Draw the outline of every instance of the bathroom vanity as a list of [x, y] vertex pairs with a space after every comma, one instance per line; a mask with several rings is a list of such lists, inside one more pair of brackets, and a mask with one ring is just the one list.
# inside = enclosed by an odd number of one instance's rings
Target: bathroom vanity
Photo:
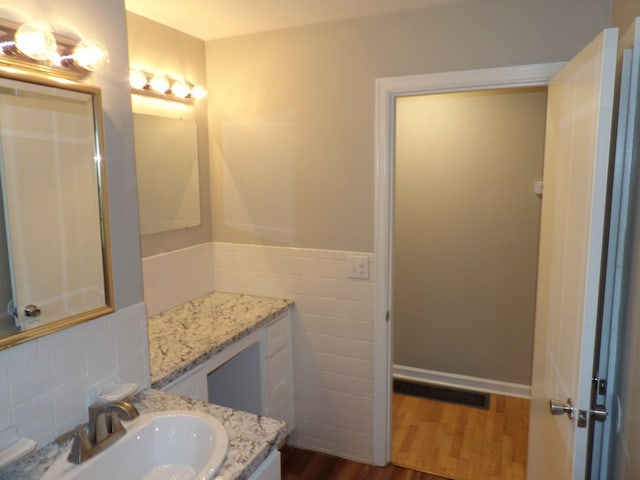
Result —
[[[292, 302], [288, 300], [216, 292], [193, 300], [150, 318], [148, 322], [151, 386], [134, 397], [134, 404], [141, 413], [171, 410], [194, 410], [214, 416], [222, 423], [229, 437], [229, 447], [225, 461], [212, 480], [280, 480], [280, 449], [294, 425], [292, 384], [291, 327]], [[70, 445], [61, 446], [53, 442], [0, 473], [0, 480], [37, 480]]]
[[290, 432], [294, 427], [292, 375], [291, 312], [294, 303], [288, 300], [229, 293], [214, 292], [151, 317], [148, 321], [151, 382], [152, 388], [183, 396], [285, 421]]
[[[185, 410], [201, 412], [217, 418], [223, 425], [228, 434], [229, 444], [226, 459], [218, 471], [209, 480], [266, 480], [279, 479], [280, 467], [278, 447], [286, 440], [286, 429], [284, 423], [272, 419], [172, 395], [151, 389], [147, 389], [134, 397], [133, 402], [140, 413], [157, 412], [169, 410]], [[39, 480], [59, 455], [66, 455], [70, 442], [62, 446], [54, 442], [41, 448], [16, 464], [0, 472], [0, 480]]]

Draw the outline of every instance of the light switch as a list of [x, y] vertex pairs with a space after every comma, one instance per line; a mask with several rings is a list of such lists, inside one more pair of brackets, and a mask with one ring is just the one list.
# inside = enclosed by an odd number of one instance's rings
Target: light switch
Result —
[[541, 196], [543, 195], [543, 181], [535, 181], [534, 184], [533, 190], [534, 194]]
[[347, 263], [347, 278], [369, 279], [369, 267], [368, 260], [369, 260], [367, 256], [355, 256], [349, 255], [346, 257]]

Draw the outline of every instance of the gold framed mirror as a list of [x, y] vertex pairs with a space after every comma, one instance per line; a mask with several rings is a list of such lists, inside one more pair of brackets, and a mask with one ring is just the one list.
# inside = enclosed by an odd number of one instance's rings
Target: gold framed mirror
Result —
[[99, 88], [53, 77], [40, 76], [0, 69], [0, 349], [10, 347], [109, 313], [114, 311], [103, 137], [101, 95]]

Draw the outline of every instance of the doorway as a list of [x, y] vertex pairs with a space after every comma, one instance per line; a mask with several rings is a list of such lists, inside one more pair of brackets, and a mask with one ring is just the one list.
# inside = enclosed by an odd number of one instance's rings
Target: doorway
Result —
[[376, 279], [375, 312], [376, 318], [374, 343], [376, 354], [374, 361], [374, 463], [383, 464], [391, 460], [391, 413], [392, 339], [391, 324], [394, 317], [392, 291], [393, 266], [392, 259], [393, 192], [395, 177], [394, 167], [396, 116], [396, 98], [414, 95], [485, 90], [491, 89], [544, 87], [552, 76], [563, 64], [545, 64], [532, 66], [502, 68], [383, 79], [377, 81], [376, 123], [377, 131], [377, 164], [375, 248], [377, 262]]
[[528, 392], [531, 376], [536, 281], [546, 109], [546, 86], [534, 86], [397, 97], [395, 117], [394, 195], [392, 254], [393, 365], [394, 387], [392, 426], [392, 463], [461, 480], [501, 477], [505, 471], [514, 479], [525, 477], [528, 416]]
[[[474, 386], [506, 393], [516, 391], [526, 397], [530, 384], [541, 195], [541, 188], [546, 110], [546, 86], [494, 89], [401, 97], [396, 99], [392, 259], [393, 356], [394, 376], [465, 385], [465, 377], [473, 378]], [[501, 391], [508, 383], [512, 390]]]

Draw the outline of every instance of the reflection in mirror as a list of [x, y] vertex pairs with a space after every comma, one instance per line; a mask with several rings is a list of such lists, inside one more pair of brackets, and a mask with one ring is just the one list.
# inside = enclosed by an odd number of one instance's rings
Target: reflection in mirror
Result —
[[134, 113], [134, 133], [140, 224], [140, 234], [144, 235], [200, 225], [200, 209], [197, 136], [197, 126], [195, 121], [189, 120]]
[[99, 90], [88, 86], [72, 84], [62, 85], [45, 79], [31, 78], [27, 81], [0, 77], [0, 172], [4, 234], [0, 242], [0, 271], [3, 287], [0, 291], [0, 308], [7, 312], [0, 323], [1, 349], [113, 311], [104, 178], [101, 149], [101, 114]]
[[0, 336], [4, 333], [20, 331], [15, 323], [14, 318], [4, 307], [9, 305], [12, 298], [12, 291], [8, 252], [5, 225], [4, 210], [2, 196], [0, 194]]

